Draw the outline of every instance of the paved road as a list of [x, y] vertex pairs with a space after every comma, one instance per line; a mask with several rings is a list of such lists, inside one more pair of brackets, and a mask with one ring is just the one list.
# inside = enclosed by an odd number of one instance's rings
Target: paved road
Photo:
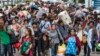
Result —
[[[92, 51], [91, 56], [100, 56], [100, 52], [93, 52]], [[82, 49], [80, 56], [84, 56], [83, 50]]]
[[[100, 56], [100, 52], [93, 52], [95, 53], [91, 53], [91, 56]], [[19, 52], [17, 52], [16, 54], [15, 52], [15, 56], [21, 56]], [[85, 56], [83, 54], [83, 50], [82, 49], [80, 56]]]

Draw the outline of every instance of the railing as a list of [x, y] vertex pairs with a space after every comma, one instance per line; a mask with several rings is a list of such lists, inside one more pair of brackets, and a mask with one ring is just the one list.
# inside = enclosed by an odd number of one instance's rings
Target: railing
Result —
[[30, 1], [34, 1], [32, 0], [0, 0], [0, 7], [4, 7], [6, 5], [12, 5], [17, 4], [23, 2]]

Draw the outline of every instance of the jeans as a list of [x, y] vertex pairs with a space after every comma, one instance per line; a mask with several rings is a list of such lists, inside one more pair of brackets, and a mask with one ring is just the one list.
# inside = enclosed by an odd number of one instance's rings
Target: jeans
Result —
[[94, 52], [95, 51], [95, 47], [96, 41], [93, 41], [92, 44], [92, 51]]
[[87, 43], [85, 43], [84, 46], [84, 56], [90, 56], [90, 54], [91, 50]]
[[43, 56], [49, 56], [49, 50], [50, 49], [46, 50], [43, 52]]
[[56, 56], [57, 54], [58, 44], [56, 44], [52, 46], [52, 51], [51, 49], [52, 56]]
[[1, 52], [0, 56], [13, 56], [13, 54], [11, 52], [11, 45], [9, 44], [2, 44]]
[[76, 55], [70, 54], [66, 54], [66, 56], [74, 56]]
[[3, 51], [3, 46], [4, 45], [0, 44], [0, 56], [3, 56], [4, 49]]
[[39, 40], [35, 40], [35, 47], [33, 51], [34, 52], [34, 56], [39, 55], [37, 56], [41, 56], [41, 51], [42, 53], [41, 48], [41, 46]]
[[95, 50], [95, 46], [97, 38], [97, 36], [94, 36], [92, 43], [92, 49], [93, 53]]

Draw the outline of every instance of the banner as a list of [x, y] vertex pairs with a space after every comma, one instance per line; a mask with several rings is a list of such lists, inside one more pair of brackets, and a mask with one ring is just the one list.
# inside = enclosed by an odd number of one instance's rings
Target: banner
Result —
[[100, 10], [100, 0], [94, 0], [94, 9], [99, 10]]
[[43, 0], [41, 1], [48, 2], [48, 1], [51, 2], [61, 2], [63, 0]]

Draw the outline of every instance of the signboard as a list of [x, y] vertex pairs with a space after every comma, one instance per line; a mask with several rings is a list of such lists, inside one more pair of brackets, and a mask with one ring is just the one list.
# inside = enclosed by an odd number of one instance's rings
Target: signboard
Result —
[[85, 0], [85, 6], [86, 8], [94, 6], [93, 5], [93, 0]]
[[0, 0], [1, 1], [8, 1], [6, 0]]
[[43, 0], [41, 1], [48, 2], [46, 1], [53, 2], [61, 2], [63, 0]]
[[100, 0], [94, 0], [94, 9], [99, 10], [100, 10]]

